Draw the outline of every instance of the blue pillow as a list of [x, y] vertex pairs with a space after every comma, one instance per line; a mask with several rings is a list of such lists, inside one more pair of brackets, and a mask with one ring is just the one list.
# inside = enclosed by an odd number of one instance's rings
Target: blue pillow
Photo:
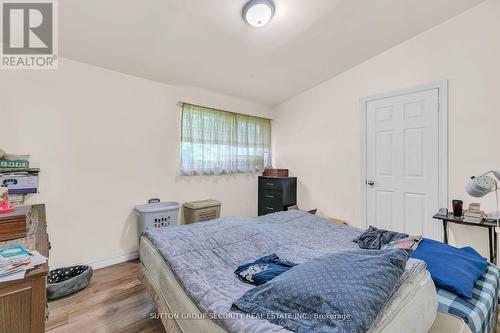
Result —
[[468, 247], [461, 249], [436, 241], [430, 239], [424, 238], [420, 243], [417, 249], [412, 252], [411, 257], [425, 261], [428, 269], [437, 287], [447, 290], [461, 296], [468, 298], [472, 298], [472, 292], [476, 281], [485, 273], [488, 264], [485, 258], [484, 258], [472, 248]]
[[281, 274], [287, 271], [291, 268], [296, 265], [296, 264], [280, 259], [276, 254], [272, 254], [261, 258], [251, 263], [243, 265], [238, 267], [234, 273], [241, 279], [245, 282], [247, 282], [258, 286], [259, 285], [263, 284]]

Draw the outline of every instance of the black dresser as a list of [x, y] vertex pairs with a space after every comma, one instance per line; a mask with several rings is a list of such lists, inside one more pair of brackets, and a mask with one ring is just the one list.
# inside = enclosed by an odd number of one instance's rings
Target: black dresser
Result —
[[284, 211], [288, 206], [296, 205], [297, 181], [297, 177], [271, 177], [259, 176], [258, 197], [258, 215], [260, 216], [275, 212]]

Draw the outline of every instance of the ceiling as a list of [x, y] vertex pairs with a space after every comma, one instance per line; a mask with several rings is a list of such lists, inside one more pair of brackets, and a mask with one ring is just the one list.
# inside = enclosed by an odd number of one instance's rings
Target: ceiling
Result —
[[164, 83], [197, 87], [229, 95], [269, 106], [278, 104], [474, 6], [484, 0], [275, 0], [276, 10], [273, 20], [264, 28], [252, 28], [241, 19], [241, 11], [246, 0], [60, 0], [60, 55], [67, 58]]

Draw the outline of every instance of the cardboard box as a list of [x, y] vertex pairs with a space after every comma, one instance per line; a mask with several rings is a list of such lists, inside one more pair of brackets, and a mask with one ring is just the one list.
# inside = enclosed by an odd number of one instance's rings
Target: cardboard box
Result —
[[289, 170], [287, 169], [265, 169], [263, 176], [272, 177], [288, 177], [289, 175]]
[[0, 173], [0, 186], [4, 186], [8, 188], [10, 194], [19, 194], [38, 193], [38, 175], [31, 174], [25, 173], [14, 173]]
[[0, 168], [16, 169], [17, 168], [29, 168], [29, 161], [19, 160], [0, 160]]

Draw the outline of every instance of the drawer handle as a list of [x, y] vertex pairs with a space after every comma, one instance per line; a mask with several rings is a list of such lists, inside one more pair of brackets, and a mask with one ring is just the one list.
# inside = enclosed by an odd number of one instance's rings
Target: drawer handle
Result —
[[267, 198], [274, 198], [274, 195], [266, 195]]
[[266, 183], [266, 185], [270, 186], [274, 186], [274, 183], [268, 183], [270, 182]]
[[271, 207], [266, 207], [266, 209], [271, 210], [275, 210]]

